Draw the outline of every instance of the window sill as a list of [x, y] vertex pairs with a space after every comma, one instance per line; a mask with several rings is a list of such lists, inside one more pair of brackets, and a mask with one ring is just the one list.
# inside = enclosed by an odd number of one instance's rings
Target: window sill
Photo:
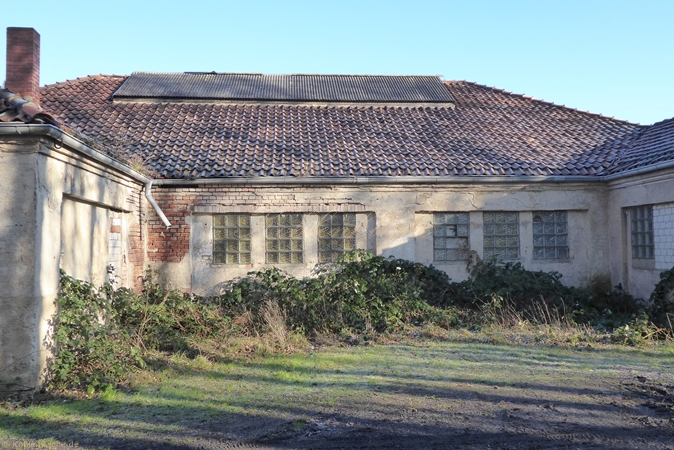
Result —
[[210, 266], [216, 268], [239, 268], [250, 269], [254, 268], [252, 263], [244, 264], [236, 264], [218, 263], [214, 263], [214, 262], [210, 264]]
[[555, 263], [571, 263], [573, 259], [567, 258], [554, 259], [552, 258], [547, 258], [545, 259], [532, 259], [532, 263], [540, 263], [544, 264]]
[[647, 270], [656, 270], [655, 263], [655, 258], [649, 259], [637, 259], [633, 258], [632, 261], [632, 268], [636, 269]]

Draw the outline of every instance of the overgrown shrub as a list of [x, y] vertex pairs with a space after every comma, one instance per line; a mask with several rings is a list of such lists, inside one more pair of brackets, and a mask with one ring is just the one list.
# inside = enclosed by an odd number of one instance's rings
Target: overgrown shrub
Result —
[[214, 336], [229, 323], [229, 318], [223, 315], [220, 306], [206, 298], [197, 297], [190, 294], [164, 288], [151, 271], [146, 271], [140, 296], [126, 289], [118, 289], [112, 293], [112, 308], [118, 321], [131, 335], [136, 345], [143, 348], [167, 351], [188, 350], [187, 337], [204, 339]]
[[531, 306], [535, 302], [541, 301], [559, 308], [564, 308], [566, 304], [571, 304], [588, 301], [592, 295], [587, 291], [567, 287], [561, 283], [561, 274], [554, 272], [531, 271], [525, 270], [520, 263], [509, 263], [485, 262], [479, 261], [469, 267], [470, 278], [464, 281], [453, 284], [444, 300], [452, 304], [478, 307], [500, 301], [511, 305], [518, 310]]
[[240, 314], [249, 309], [255, 317], [261, 305], [270, 300], [277, 302], [287, 313], [289, 327], [309, 334], [339, 332], [346, 328], [355, 332], [395, 330], [406, 324], [423, 319], [432, 309], [427, 302], [449, 285], [449, 279], [445, 273], [431, 267], [398, 259], [389, 259], [360, 250], [347, 253], [332, 267], [321, 269], [316, 277], [297, 279], [276, 268], [271, 268], [251, 273], [249, 277], [232, 284], [227, 292], [220, 297], [220, 304], [231, 314]]
[[320, 268], [315, 276], [298, 279], [276, 268], [268, 268], [232, 282], [224, 294], [216, 297], [201, 297], [163, 288], [151, 271], [146, 273], [141, 294], [108, 285], [98, 288], [62, 274], [54, 339], [58, 350], [51, 368], [53, 386], [77, 386], [97, 389], [123, 379], [131, 368], [144, 366], [142, 356], [147, 349], [196, 355], [194, 347], [205, 341], [214, 342], [236, 332], [248, 336], [268, 335], [276, 342], [272, 347], [284, 351], [294, 336], [385, 332], [423, 323], [446, 329], [453, 327], [476, 328], [485, 325], [506, 327], [526, 322], [538, 324], [585, 324], [612, 333], [612, 341], [634, 345], [649, 339], [671, 335], [674, 306], [674, 268], [663, 273], [647, 307], [618, 288], [602, 296], [592, 295], [589, 290], [563, 286], [558, 273], [526, 271], [520, 264], [475, 263], [471, 268], [471, 278], [461, 282], [452, 282], [445, 273], [433, 267], [399, 259], [380, 257], [361, 250], [347, 253], [334, 265]]
[[54, 341], [57, 351], [51, 368], [51, 385], [55, 387], [76, 386], [96, 389], [122, 380], [131, 368], [145, 366], [141, 355], [144, 350], [179, 351], [189, 350], [188, 339], [203, 339], [213, 337], [229, 323], [229, 318], [222, 315], [220, 308], [217, 304], [176, 291], [167, 290], [154, 280], [152, 272], [147, 271], [140, 296], [127, 288], [114, 289], [109, 283], [98, 289], [90, 283], [76, 280], [62, 272], [60, 283], [60, 292], [56, 302], [59, 309], [55, 319]]
[[89, 283], [77, 280], [62, 273], [60, 281], [60, 292], [56, 301], [59, 311], [55, 319], [54, 341], [56, 348], [56, 355], [51, 368], [51, 386], [81, 386], [96, 389], [121, 379], [130, 367], [143, 365], [138, 348], [132, 345], [127, 332], [122, 328], [115, 312], [110, 306], [110, 296], [115, 291], [108, 285], [98, 289]]
[[589, 289], [565, 286], [561, 281], [562, 275], [557, 272], [530, 271], [525, 269], [520, 263], [477, 262], [469, 266], [470, 278], [458, 283], [452, 283], [442, 299], [442, 305], [453, 305], [477, 309], [483, 312], [483, 319], [487, 321], [494, 320], [496, 316], [502, 317], [506, 310], [532, 322], [545, 323], [552, 321], [563, 321], [569, 323], [600, 325], [609, 330], [626, 324], [643, 308], [637, 300], [627, 294], [619, 287], [603, 295], [594, 295]]
[[650, 306], [649, 310], [651, 318], [656, 325], [667, 329], [671, 331], [674, 330], [674, 266], [671, 270], [663, 271], [660, 275], [660, 279], [649, 299]]

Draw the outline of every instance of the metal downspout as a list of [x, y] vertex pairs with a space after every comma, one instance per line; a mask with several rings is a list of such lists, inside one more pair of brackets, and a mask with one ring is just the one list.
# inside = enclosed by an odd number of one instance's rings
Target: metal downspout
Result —
[[171, 227], [171, 223], [170, 223], [165, 215], [158, 205], [153, 197], [151, 192], [151, 188], [154, 180], [149, 180], [145, 185], [145, 196], [148, 201], [162, 220], [166, 227], [169, 228]]

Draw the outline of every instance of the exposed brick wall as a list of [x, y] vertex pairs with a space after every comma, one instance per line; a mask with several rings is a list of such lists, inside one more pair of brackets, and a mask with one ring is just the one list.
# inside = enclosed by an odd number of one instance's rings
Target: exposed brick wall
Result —
[[190, 227], [188, 220], [197, 207], [208, 208], [216, 208], [212, 212], [229, 212], [217, 210], [218, 207], [232, 208], [231, 212], [250, 213], [268, 213], [285, 211], [324, 212], [355, 212], [363, 209], [359, 206], [345, 199], [332, 198], [328, 201], [320, 194], [305, 196], [303, 202], [297, 201], [297, 193], [301, 192], [306, 194], [310, 187], [258, 187], [201, 185], [197, 187], [157, 187], [153, 189], [153, 196], [172, 225], [168, 230], [155, 212], [150, 209], [148, 223], [148, 242], [147, 259], [152, 262], [180, 262], [190, 250]]
[[[128, 245], [127, 264], [122, 264], [121, 277], [127, 281], [131, 276], [131, 286], [135, 291], [140, 291], [142, 287], [142, 277], [146, 262], [142, 221], [143, 204], [142, 200], [142, 193], [140, 189], [134, 189], [132, 194], [127, 199], [127, 204], [132, 212], [129, 216], [129, 220], [127, 233]], [[133, 267], [129, 272], [129, 266]]]
[[40, 36], [33, 28], [26, 28], [8, 27], [7, 32], [6, 72], [6, 80], [5, 87], [11, 91], [24, 97], [30, 97], [34, 103], [39, 104], [40, 100], [39, 82], [40, 66]]
[[196, 189], [163, 188], [153, 190], [153, 197], [173, 226], [169, 230], [153, 210], [149, 211], [148, 228], [148, 260], [155, 262], [180, 262], [189, 251], [190, 228], [186, 218], [190, 216], [195, 203], [201, 200]]

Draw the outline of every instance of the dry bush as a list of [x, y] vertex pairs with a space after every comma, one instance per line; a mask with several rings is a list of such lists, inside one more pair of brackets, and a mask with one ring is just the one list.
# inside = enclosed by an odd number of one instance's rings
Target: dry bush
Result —
[[245, 311], [244, 313], [232, 319], [232, 327], [234, 332], [238, 333], [243, 336], [250, 337], [258, 335], [254, 325], [254, 319], [253, 315], [251, 311]]
[[150, 167], [150, 157], [144, 157], [137, 141], [132, 139], [128, 136], [120, 133], [115, 133], [93, 137], [88, 134], [73, 128], [69, 128], [66, 130], [87, 145], [100, 151], [130, 167], [137, 172], [151, 178], [158, 178], [159, 173]]
[[287, 320], [287, 312], [281, 308], [275, 299], [272, 299], [265, 302], [260, 309], [260, 314], [264, 324], [266, 325], [268, 332], [279, 345], [283, 349], [287, 349], [288, 344], [289, 332], [286, 324]]
[[523, 308], [518, 309], [513, 303], [507, 302], [490, 308], [489, 312], [492, 316], [494, 325], [501, 328], [507, 328], [521, 326], [524, 324], [545, 325], [561, 328], [569, 328], [573, 326], [565, 316], [561, 315], [556, 307], [551, 308], [542, 297], [539, 301], [533, 301], [531, 305]]
[[443, 340], [448, 338], [448, 331], [447, 329], [432, 323], [427, 323], [421, 326], [420, 335], [422, 338], [431, 339]]

